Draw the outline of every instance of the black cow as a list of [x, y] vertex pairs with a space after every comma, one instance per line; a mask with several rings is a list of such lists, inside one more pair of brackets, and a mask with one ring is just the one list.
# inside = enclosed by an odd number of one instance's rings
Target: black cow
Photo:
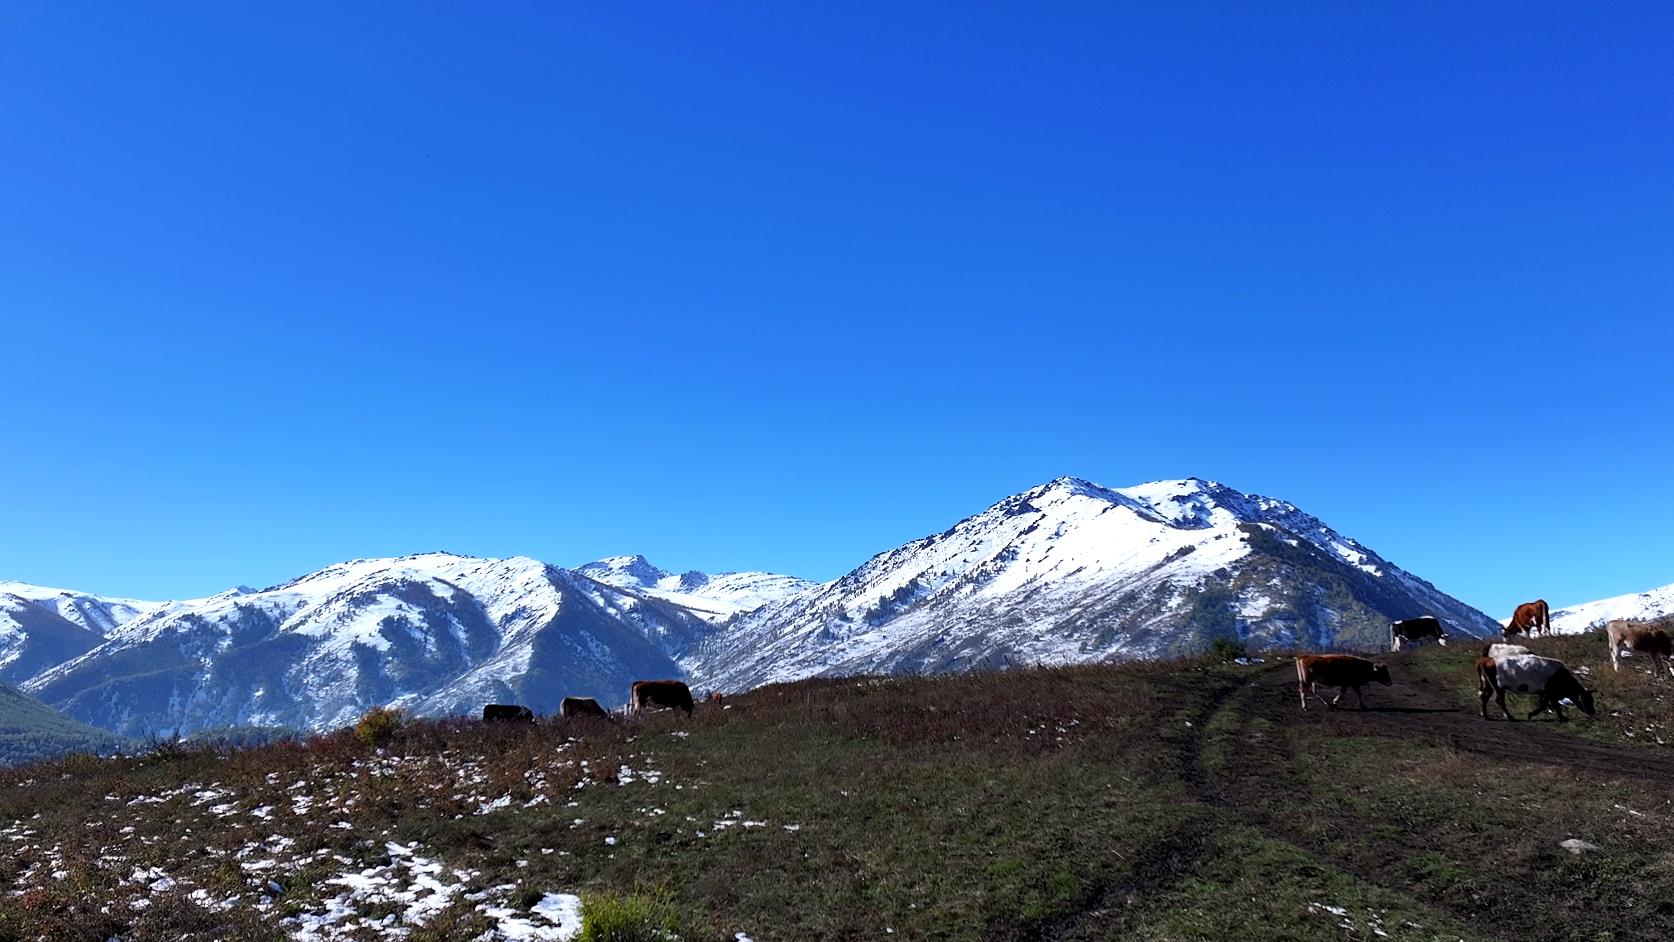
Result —
[[560, 716], [567, 718], [586, 716], [609, 717], [608, 713], [594, 698], [572, 697], [564, 697], [560, 705]]
[[486, 704], [483, 709], [482, 718], [484, 722], [519, 722], [534, 723], [534, 715], [530, 708], [520, 705], [498, 704]]
[[1400, 651], [1404, 642], [1416, 642], [1434, 639], [1445, 646], [1446, 636], [1440, 620], [1434, 616], [1427, 615], [1419, 617], [1395, 621], [1391, 623], [1391, 651]]
[[677, 680], [659, 680], [655, 681], [634, 681], [630, 686], [629, 713], [638, 714], [653, 706], [658, 706], [673, 709], [683, 709], [689, 717], [694, 707], [691, 692], [686, 684]]

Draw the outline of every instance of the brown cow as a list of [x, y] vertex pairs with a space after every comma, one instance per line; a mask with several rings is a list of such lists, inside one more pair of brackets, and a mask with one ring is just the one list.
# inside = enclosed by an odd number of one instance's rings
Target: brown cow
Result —
[[1560, 701], [1567, 698], [1588, 715], [1595, 715], [1594, 693], [1583, 688], [1580, 682], [1560, 660], [1529, 654], [1512, 654], [1504, 656], [1479, 658], [1476, 663], [1479, 682], [1479, 697], [1481, 713], [1484, 719], [1488, 718], [1487, 703], [1491, 695], [1495, 697], [1502, 712], [1509, 721], [1515, 719], [1505, 705], [1506, 690], [1535, 694], [1540, 698], [1536, 708], [1527, 715], [1529, 719], [1551, 708], [1560, 723], [1566, 721]]
[[1666, 667], [1674, 677], [1674, 666], [1669, 661], [1674, 658], [1674, 640], [1666, 630], [1656, 625], [1618, 619], [1608, 623], [1606, 631], [1613, 670], [1619, 671], [1619, 654], [1623, 644], [1636, 653], [1647, 654], [1652, 661], [1654, 675]]
[[[1336, 706], [1348, 689], [1354, 689], [1361, 709], [1365, 709], [1361, 686], [1376, 681], [1388, 687], [1392, 682], [1388, 666], [1350, 655], [1300, 655], [1295, 657], [1299, 694], [1303, 711], [1307, 710], [1307, 697], [1310, 692], [1318, 699], [1332, 707]], [[1341, 687], [1336, 698], [1327, 702], [1317, 693], [1320, 685]]]
[[1503, 635], [1509, 637], [1523, 632], [1531, 637], [1551, 634], [1549, 605], [1542, 598], [1517, 606], [1510, 621], [1503, 630]]
[[608, 713], [594, 698], [572, 697], [563, 697], [560, 706], [560, 716], [567, 718], [571, 718], [584, 716], [609, 717]]
[[636, 714], [653, 705], [674, 709], [682, 709], [690, 716], [693, 711], [693, 699], [687, 684], [677, 680], [660, 680], [656, 681], [634, 681], [630, 687], [629, 712]]

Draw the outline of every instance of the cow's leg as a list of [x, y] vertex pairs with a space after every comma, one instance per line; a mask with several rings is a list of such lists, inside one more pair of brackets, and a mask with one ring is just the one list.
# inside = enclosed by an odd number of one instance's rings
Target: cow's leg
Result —
[[1496, 700], [1503, 714], [1508, 721], [1515, 721], [1515, 717], [1507, 707], [1505, 696], [1505, 688], [1502, 686], [1496, 688]]
[[1619, 643], [1613, 641], [1610, 645], [1610, 655], [1613, 671], [1619, 672]]
[[1548, 710], [1551, 704], [1549, 703], [1548, 696], [1544, 690], [1539, 694], [1539, 698], [1535, 709], [1528, 714], [1527, 718], [1531, 720], [1536, 716]]
[[1359, 705], [1359, 709], [1363, 711], [1366, 709], [1363, 697], [1362, 687], [1357, 686], [1353, 688], [1357, 696], [1357, 700]]
[[1341, 686], [1336, 697], [1331, 700], [1330, 703], [1332, 707], [1336, 707], [1348, 690], [1348, 686]]
[[1307, 685], [1304, 681], [1299, 679], [1297, 687], [1302, 709], [1304, 711], [1308, 711]]
[[1487, 703], [1492, 695], [1492, 689], [1486, 682], [1479, 678], [1479, 705], [1482, 718], [1488, 719]]

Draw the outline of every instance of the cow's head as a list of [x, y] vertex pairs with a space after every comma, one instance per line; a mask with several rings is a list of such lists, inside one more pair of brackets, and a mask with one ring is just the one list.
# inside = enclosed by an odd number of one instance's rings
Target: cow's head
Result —
[[1575, 702], [1584, 713], [1590, 716], [1595, 715], [1595, 707], [1594, 692], [1583, 688]]
[[1392, 684], [1392, 680], [1388, 665], [1383, 664], [1374, 664], [1373, 679], [1383, 685], [1388, 686]]

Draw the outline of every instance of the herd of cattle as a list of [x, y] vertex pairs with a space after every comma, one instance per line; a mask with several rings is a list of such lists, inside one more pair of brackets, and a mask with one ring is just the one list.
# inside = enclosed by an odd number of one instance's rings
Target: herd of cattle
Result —
[[[1508, 642], [1517, 635], [1551, 635], [1550, 610], [1544, 599], [1519, 605], [1502, 631], [1506, 642], [1486, 644], [1475, 661], [1481, 714], [1488, 718], [1488, 700], [1495, 699], [1506, 719], [1515, 719], [1504, 703], [1507, 690], [1538, 696], [1538, 703], [1528, 719], [1549, 710], [1564, 722], [1563, 703], [1573, 704], [1589, 715], [1595, 714], [1594, 696], [1561, 660], [1534, 654], [1528, 647]], [[1366, 708], [1361, 688], [1372, 683], [1393, 684], [1388, 666], [1350, 654], [1299, 655], [1294, 658], [1302, 710], [1307, 711], [1309, 694], [1333, 707], [1352, 689], [1362, 710]], [[1624, 648], [1650, 657], [1655, 674], [1666, 669], [1674, 677], [1674, 638], [1662, 626], [1617, 619], [1607, 624], [1606, 637], [1613, 670], [1620, 671], [1620, 653]], [[689, 687], [679, 680], [633, 681], [624, 713], [631, 716], [655, 708], [684, 710], [689, 717], [695, 704]], [[1441, 621], [1432, 615], [1392, 622], [1390, 632], [1391, 652], [1399, 652], [1403, 645], [1433, 640], [1445, 646], [1448, 640]], [[614, 715], [593, 698], [564, 697], [559, 707], [562, 718], [592, 717], [609, 718]], [[482, 709], [484, 722], [534, 722], [534, 714], [526, 705], [488, 704]], [[1327, 701], [1318, 693], [1320, 687], [1339, 687], [1336, 698]], [[711, 692], [707, 700], [720, 703], [724, 695]]]
[[[1515, 719], [1504, 703], [1507, 690], [1536, 695], [1539, 702], [1528, 718], [1550, 710], [1564, 722], [1563, 703], [1573, 704], [1589, 715], [1595, 714], [1594, 696], [1561, 660], [1534, 654], [1528, 647], [1508, 642], [1518, 635], [1551, 635], [1550, 610], [1544, 599], [1519, 605], [1502, 631], [1506, 642], [1486, 644], [1475, 661], [1481, 716], [1488, 718], [1488, 701], [1493, 697], [1507, 719]], [[1309, 694], [1333, 707], [1352, 688], [1362, 709], [1366, 708], [1361, 688], [1371, 683], [1392, 684], [1389, 666], [1351, 655], [1301, 655], [1294, 658], [1302, 710], [1307, 710]], [[1607, 625], [1606, 637], [1613, 670], [1620, 671], [1620, 654], [1624, 648], [1650, 657], [1655, 675], [1666, 669], [1674, 677], [1674, 636], [1658, 625], [1616, 619]], [[1448, 639], [1440, 621], [1432, 615], [1391, 623], [1391, 651], [1400, 651], [1404, 644], [1432, 640], [1445, 645]], [[1320, 686], [1340, 688], [1336, 697], [1327, 702], [1317, 693]]]
[[[694, 700], [689, 687], [683, 682], [676, 680], [658, 680], [654, 681], [633, 681], [625, 713], [632, 715], [657, 707], [684, 710], [689, 717], [694, 709]], [[564, 697], [560, 704], [560, 715], [565, 718], [592, 717], [610, 718], [612, 714], [593, 698], [579, 697]], [[534, 714], [527, 706], [506, 704], [488, 704], [483, 707], [483, 722], [534, 722]], [[724, 696], [718, 693], [711, 693], [707, 700], [720, 704]]]

